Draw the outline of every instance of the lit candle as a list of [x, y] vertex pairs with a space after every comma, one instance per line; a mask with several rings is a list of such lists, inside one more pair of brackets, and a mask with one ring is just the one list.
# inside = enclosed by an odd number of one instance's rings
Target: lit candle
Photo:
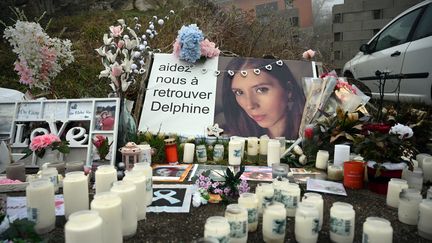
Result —
[[262, 135], [259, 140], [259, 151], [260, 155], [266, 156], [267, 155], [267, 151], [268, 147], [269, 137], [266, 135]]
[[133, 170], [137, 170], [143, 173], [146, 179], [146, 186], [145, 201], [147, 206], [151, 205], [152, 204], [153, 194], [153, 190], [152, 175], [153, 171], [152, 168], [149, 163], [138, 163], [134, 166]]
[[25, 164], [21, 162], [14, 162], [16, 163], [12, 163], [6, 166], [6, 177], [9, 179], [14, 180], [18, 180], [25, 183], [26, 179]]
[[75, 171], [84, 171], [84, 163], [81, 161], [77, 161], [75, 162], [67, 162], [65, 166], [65, 173], [67, 173]]
[[418, 231], [420, 236], [429, 240], [432, 240], [432, 223], [431, 225], [432, 219], [432, 200], [424, 199], [423, 199], [419, 206], [419, 212]]
[[335, 181], [339, 181], [343, 179], [343, 171], [342, 167], [337, 165], [329, 164], [327, 170], [327, 179]]
[[26, 188], [27, 214], [27, 218], [31, 221], [35, 222], [35, 231], [39, 234], [44, 234], [51, 231], [55, 228], [55, 218], [56, 220], [55, 211], [54, 186], [49, 179], [44, 178], [31, 181]]
[[375, 243], [392, 243], [393, 235], [393, 229], [389, 221], [383, 218], [377, 217], [367, 217], [366, 220], [363, 225], [363, 229], [362, 242]]
[[263, 211], [263, 208], [265, 208], [267, 204], [271, 203], [273, 201], [274, 193], [274, 189], [272, 184], [266, 183], [261, 183], [257, 185], [256, 189], [256, 193], [258, 200], [258, 213], [262, 215]]
[[325, 170], [327, 169], [327, 165], [329, 157], [329, 152], [325, 150], [319, 150], [317, 153], [316, 158], [316, 162], [315, 167], [319, 169]]
[[229, 154], [228, 159], [229, 165], [240, 165], [241, 163], [242, 154], [241, 153], [241, 148], [242, 144], [241, 141], [237, 140], [233, 140], [229, 141], [228, 149], [229, 151], [228, 156]]
[[121, 227], [122, 220], [122, 216], [121, 199], [116, 193], [110, 192], [104, 192], [95, 194], [93, 201], [91, 203], [91, 211], [97, 211], [103, 220], [102, 228], [103, 236], [103, 243], [115, 243], [122, 242], [122, 225]]
[[429, 182], [428, 181], [432, 182], [432, 157], [428, 157], [424, 159], [422, 164], [423, 174], [423, 178], [425, 182]]
[[248, 214], [246, 209], [242, 207], [237, 204], [229, 204], [226, 209], [225, 212], [225, 217], [228, 221], [230, 225], [230, 243], [245, 243], [247, 242], [248, 234]]
[[117, 172], [113, 165], [101, 165], [99, 166], [98, 166], [96, 171], [95, 174], [95, 188], [96, 194], [107, 191], [109, 191], [111, 187], [113, 182], [117, 181]]
[[423, 171], [422, 169], [418, 167], [419, 168], [414, 168], [413, 171], [408, 171], [407, 176], [406, 174], [406, 179], [408, 183], [408, 187], [411, 188], [413, 188], [421, 191], [423, 186]]
[[184, 145], [183, 158], [183, 162], [186, 163], [193, 163], [195, 151], [195, 144], [191, 143], [185, 143]]
[[319, 212], [319, 230], [321, 230], [323, 222], [323, 215], [324, 201], [321, 195], [322, 194], [307, 192], [309, 193], [304, 193], [302, 200], [302, 202], [309, 202], [316, 206]]
[[100, 243], [104, 242], [103, 240], [102, 225], [102, 219], [96, 211], [84, 210], [71, 214], [68, 221], [65, 225], [65, 243], [80, 243], [85, 242]]
[[418, 162], [420, 168], [424, 167], [423, 166], [423, 162], [424, 160], [430, 158], [428, 159], [432, 159], [432, 155], [425, 153], [420, 153], [416, 155], [416, 159]]
[[230, 225], [228, 221], [225, 217], [219, 216], [214, 216], [207, 218], [204, 228], [204, 237], [207, 237], [217, 239], [218, 242], [224, 243], [228, 243], [230, 238]]
[[136, 187], [136, 194], [137, 214], [138, 220], [142, 220], [147, 218], [146, 217], [147, 207], [145, 199], [146, 195], [146, 178], [142, 172], [136, 170], [133, 170], [129, 171], [125, 171], [125, 176], [122, 181], [128, 181], [133, 183]]
[[391, 178], [388, 184], [388, 188], [387, 192], [386, 201], [387, 205], [396, 208], [398, 208], [399, 204], [399, 195], [402, 190], [408, 188], [408, 184], [406, 180], [395, 178]]
[[215, 162], [219, 162], [223, 160], [224, 156], [224, 145], [220, 144], [216, 144], [214, 147], [213, 152], [213, 161]]
[[319, 212], [316, 206], [309, 202], [301, 202], [298, 206], [295, 216], [295, 237], [297, 241], [301, 243], [306, 242], [317, 242], [318, 237], [319, 225]]
[[330, 210], [330, 238], [332, 242], [338, 242], [342, 243], [349, 242], [353, 242], [355, 229], [355, 212], [352, 205], [347, 203], [341, 202], [334, 202]]
[[350, 146], [346, 145], [338, 144], [339, 145], [335, 145], [334, 152], [334, 165], [343, 166], [343, 164], [345, 161], [349, 161], [350, 151]]
[[151, 163], [151, 148], [149, 144], [141, 144], [136, 146], [139, 146], [140, 152], [139, 162], [144, 162]]
[[83, 210], [88, 210], [89, 206], [89, 201], [88, 178], [83, 174], [85, 173], [80, 171], [71, 172], [67, 173], [63, 181], [64, 206], [65, 213], [65, 217], [68, 218], [72, 213]]
[[417, 225], [418, 221], [419, 205], [422, 199], [422, 197], [419, 190], [410, 188], [408, 189], [403, 189], [401, 193], [400, 194], [400, 198], [398, 210], [398, 218], [400, 222], [411, 225]]
[[113, 183], [113, 185], [111, 188], [111, 192], [117, 193], [117, 195], [121, 198], [122, 204], [122, 233], [123, 237], [128, 238], [136, 234], [137, 226], [137, 207], [136, 200], [137, 202], [136, 195], [137, 197], [136, 187], [133, 183], [125, 181], [118, 181]]
[[258, 143], [258, 138], [256, 137], [248, 137], [247, 140], [247, 155], [250, 156], [257, 156], [258, 154], [258, 148], [259, 150]]
[[197, 145], [196, 148], [196, 154], [197, 160], [199, 163], [203, 163], [207, 162], [207, 153], [206, 146], [202, 144], [201, 145]]
[[41, 178], [44, 178], [49, 179], [54, 186], [55, 193], [56, 192], [58, 192], [59, 187], [58, 176], [58, 172], [56, 168], [50, 167], [48, 168], [43, 168], [41, 172]]
[[285, 206], [281, 203], [275, 202], [270, 204], [264, 209], [263, 220], [263, 236], [264, 242], [284, 242], [286, 227], [286, 217]]
[[257, 228], [258, 224], [258, 197], [253, 193], [243, 193], [239, 195], [238, 203], [239, 205], [247, 210], [248, 214], [248, 231], [251, 232], [255, 232]]
[[271, 167], [273, 163], [274, 164], [279, 164], [280, 162], [280, 144], [278, 140], [272, 139], [268, 141], [267, 156], [267, 166]]

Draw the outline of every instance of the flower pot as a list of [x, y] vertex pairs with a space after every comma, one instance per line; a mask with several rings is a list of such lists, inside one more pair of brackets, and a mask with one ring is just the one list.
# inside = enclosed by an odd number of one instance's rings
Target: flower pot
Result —
[[401, 178], [402, 172], [402, 170], [387, 170], [381, 169], [381, 173], [380, 176], [376, 176], [376, 169], [369, 167], [367, 167], [368, 177], [368, 189], [376, 193], [385, 195], [387, 194], [388, 182], [389, 182], [391, 178]]
[[43, 157], [39, 158], [37, 158], [37, 165], [41, 168], [43, 164], [48, 163], [54, 163], [61, 162], [60, 152], [57, 150], [52, 150], [51, 148], [47, 148]]
[[346, 161], [348, 162], [344, 162], [344, 177], [343, 182], [344, 186], [350, 189], [359, 189], [363, 188], [363, 183], [364, 169], [365, 163], [361, 161]]

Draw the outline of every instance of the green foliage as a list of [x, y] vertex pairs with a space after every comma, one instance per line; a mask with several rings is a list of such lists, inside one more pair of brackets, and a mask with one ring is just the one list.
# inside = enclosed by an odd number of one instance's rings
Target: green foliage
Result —
[[[31, 221], [27, 219], [18, 219], [11, 223], [9, 222], [10, 227], [4, 232], [0, 235], [0, 240], [8, 240], [14, 242], [20, 242], [24, 243], [35, 242], [44, 242], [43, 239], [34, 231], [35, 222]], [[0, 218], [4, 219], [4, 215], [3, 214]], [[1, 223], [3, 220], [0, 221]], [[9, 220], [8, 217], [7, 220]]]

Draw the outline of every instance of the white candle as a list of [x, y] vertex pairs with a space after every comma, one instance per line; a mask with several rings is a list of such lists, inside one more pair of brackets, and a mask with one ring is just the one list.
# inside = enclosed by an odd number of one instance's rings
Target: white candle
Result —
[[391, 178], [388, 184], [388, 188], [387, 192], [386, 201], [387, 205], [396, 208], [398, 208], [399, 204], [399, 195], [402, 190], [408, 188], [408, 184], [406, 180], [395, 178]]
[[228, 221], [230, 225], [230, 243], [245, 243], [247, 242], [248, 234], [248, 214], [246, 209], [242, 207], [237, 204], [229, 204], [226, 209], [225, 212], [225, 217]]
[[353, 242], [355, 229], [355, 212], [352, 205], [347, 203], [341, 202], [334, 202], [330, 210], [330, 239], [334, 242], [340, 243]]
[[202, 144], [201, 145], [197, 145], [196, 148], [196, 154], [197, 162], [202, 163], [208, 162], [207, 161], [207, 153], [206, 146]]
[[252, 156], [257, 156], [258, 154], [258, 148], [259, 150], [258, 143], [258, 138], [256, 137], [248, 137], [247, 140], [247, 155]]
[[368, 217], [364, 223], [363, 225], [363, 229], [362, 242], [375, 243], [392, 243], [393, 235], [393, 229], [389, 221], [383, 218], [377, 217]]
[[338, 144], [339, 145], [335, 145], [334, 154], [334, 165], [343, 166], [343, 164], [345, 161], [349, 161], [350, 151], [350, 147], [351, 146]]
[[248, 231], [251, 232], [255, 232], [257, 228], [258, 224], [258, 197], [253, 193], [243, 193], [239, 195], [238, 203], [239, 205], [247, 210], [248, 214]]
[[267, 155], [267, 151], [268, 147], [269, 137], [266, 135], [262, 135], [259, 140], [259, 151], [260, 155]]
[[104, 242], [103, 240], [102, 225], [102, 219], [96, 211], [84, 210], [71, 214], [68, 221], [65, 225], [65, 243], [80, 243], [85, 242], [100, 243]]
[[432, 158], [432, 155], [425, 153], [420, 153], [416, 155], [416, 159], [418, 162], [420, 168], [424, 167], [423, 166], [423, 161], [428, 158]]
[[420, 236], [429, 240], [432, 240], [432, 223], [431, 225], [432, 219], [432, 200], [424, 199], [423, 199], [419, 206], [419, 212], [418, 231]]
[[422, 197], [419, 190], [410, 188], [408, 189], [403, 189], [401, 193], [400, 194], [400, 200], [398, 210], [398, 218], [400, 222], [411, 225], [417, 225], [418, 221], [419, 205], [422, 199]]
[[183, 158], [183, 162], [186, 163], [193, 163], [194, 159], [195, 149], [195, 144], [191, 143], [185, 143], [184, 145]]
[[319, 212], [316, 206], [309, 202], [300, 202], [296, 212], [295, 219], [295, 237], [297, 241], [301, 243], [308, 242], [317, 242], [318, 237], [319, 225]]
[[70, 214], [78, 211], [85, 210], [89, 210], [89, 198], [88, 181], [88, 177], [84, 175], [84, 172], [80, 171], [71, 172], [67, 173], [63, 181], [64, 206], [65, 213], [65, 217], [68, 218]]
[[409, 188], [413, 188], [421, 191], [423, 186], [423, 171], [422, 169], [418, 167], [419, 168], [414, 168], [413, 171], [408, 171], [408, 173], [406, 175], [406, 179], [408, 183]]
[[286, 146], [286, 138], [284, 137], [275, 137], [275, 139], [277, 139], [279, 141], [280, 145], [280, 155], [281, 155], [285, 152]]
[[322, 194], [308, 192], [303, 195], [302, 202], [309, 202], [316, 206], [319, 212], [319, 230], [321, 230], [323, 222], [324, 201], [321, 195]]
[[263, 208], [265, 208], [267, 204], [271, 203], [273, 201], [274, 193], [273, 185], [268, 183], [261, 183], [257, 185], [256, 189], [256, 193], [258, 200], [258, 213], [262, 215], [263, 211]]
[[422, 165], [423, 172], [423, 176], [424, 182], [428, 182], [428, 181], [432, 182], [432, 157], [428, 157], [424, 159]]
[[141, 144], [136, 146], [140, 147], [138, 148], [140, 149], [140, 153], [139, 162], [144, 162], [151, 163], [151, 146], [148, 144]]
[[263, 236], [264, 242], [284, 242], [286, 227], [286, 217], [285, 208], [283, 204], [278, 202], [273, 202], [275, 203], [270, 204], [264, 209], [263, 220]]
[[213, 152], [213, 161], [216, 162], [222, 161], [224, 157], [224, 145], [220, 144], [216, 144], [214, 147]]
[[246, 141], [247, 139], [242, 137], [234, 136], [232, 136], [230, 140], [233, 141], [240, 141], [241, 145], [241, 155], [242, 159], [245, 153], [245, 149]]
[[115, 243], [122, 242], [122, 225], [121, 227], [122, 219], [122, 214], [121, 199], [116, 193], [110, 192], [103, 192], [95, 195], [93, 200], [91, 203], [91, 210], [98, 212], [103, 221], [102, 227], [103, 237], [103, 243]]
[[122, 204], [122, 233], [123, 237], [130, 237], [136, 234], [137, 226], [137, 216], [136, 193], [136, 187], [133, 183], [124, 181], [119, 181], [115, 182], [111, 188], [111, 192], [115, 192], [121, 198]]
[[146, 178], [146, 188], [145, 201], [147, 206], [151, 205], [152, 204], [153, 194], [153, 190], [152, 175], [153, 171], [152, 168], [149, 163], [138, 163], [134, 166], [133, 170], [137, 170], [143, 173]]
[[329, 164], [327, 170], [327, 179], [337, 181], [339, 181], [343, 179], [343, 168], [340, 166], [335, 165], [331, 164]]
[[241, 153], [241, 148], [242, 144], [241, 141], [237, 140], [231, 140], [230, 142], [229, 140], [228, 151], [229, 149], [228, 160], [229, 165], [240, 165], [241, 163], [242, 154]]
[[95, 174], [95, 188], [96, 194], [102, 192], [109, 191], [111, 187], [113, 182], [117, 181], [117, 172], [113, 165], [101, 165], [99, 166], [98, 166], [96, 171]]
[[122, 181], [128, 181], [133, 183], [136, 187], [136, 196], [137, 212], [138, 220], [141, 220], [146, 219], [147, 205], [145, 200], [146, 194], [146, 179], [145, 175], [141, 172], [136, 170], [133, 170], [129, 171], [125, 171], [125, 176]]
[[46, 167], [48, 168], [43, 168], [41, 172], [41, 178], [45, 178], [49, 179], [54, 186], [55, 193], [56, 192], [58, 192], [59, 187], [58, 176], [58, 172], [56, 168], [54, 167]]
[[219, 240], [217, 241], [222, 243], [222, 242], [226, 243], [229, 242], [230, 236], [230, 225], [228, 221], [225, 217], [219, 216], [213, 216], [208, 218], [207, 219], [204, 228], [204, 237], [209, 237]]
[[316, 158], [316, 162], [315, 167], [319, 169], [325, 170], [327, 169], [327, 165], [329, 157], [329, 152], [325, 150], [319, 150], [317, 153]]
[[271, 167], [273, 163], [274, 164], [279, 164], [280, 162], [280, 144], [278, 140], [272, 139], [268, 141], [267, 156], [267, 166]]
[[35, 231], [39, 234], [43, 234], [49, 232], [55, 228], [55, 218], [56, 220], [55, 211], [54, 186], [49, 179], [37, 179], [30, 182], [26, 189], [27, 211], [27, 216], [29, 220], [35, 222]]

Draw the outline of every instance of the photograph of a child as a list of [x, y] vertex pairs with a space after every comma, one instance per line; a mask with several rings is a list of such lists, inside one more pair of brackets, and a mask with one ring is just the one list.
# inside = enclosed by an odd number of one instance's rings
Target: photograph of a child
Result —
[[111, 103], [103, 102], [101, 102], [96, 105], [95, 120], [95, 130], [105, 130], [107, 131], [114, 130], [115, 122], [115, 108], [116, 108], [115, 104]]
[[153, 180], [156, 181], [179, 181], [179, 182], [183, 181], [188, 174], [191, 168], [192, 168], [192, 164], [188, 165], [154, 165], [153, 168]]
[[[294, 139], [298, 137], [298, 132], [305, 102], [305, 97], [301, 85], [301, 77], [312, 76], [312, 71], [311, 64], [306, 62], [297, 63], [289, 66], [284, 62], [273, 59], [245, 58], [232, 58], [224, 64], [222, 57], [219, 64], [219, 69], [223, 71], [218, 78], [217, 101], [215, 102], [221, 104], [219, 111], [216, 106], [215, 119], [215, 123], [217, 123], [223, 128], [226, 135], [249, 136], [260, 136], [266, 134], [271, 138], [280, 137], [285, 137], [288, 139]], [[295, 70], [291, 70], [291, 66], [295, 66]], [[230, 75], [228, 69], [232, 71]]]

